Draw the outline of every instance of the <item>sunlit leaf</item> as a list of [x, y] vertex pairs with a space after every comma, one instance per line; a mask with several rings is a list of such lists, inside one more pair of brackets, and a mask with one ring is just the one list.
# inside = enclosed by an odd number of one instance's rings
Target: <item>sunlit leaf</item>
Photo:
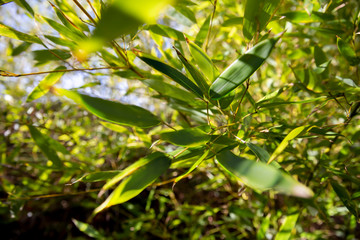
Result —
[[279, 156], [288, 145], [290, 141], [297, 137], [300, 134], [307, 128], [309, 128], [306, 126], [301, 126], [294, 129], [286, 136], [273, 153], [268, 161], [268, 163], [270, 163]]
[[247, 0], [246, 2], [244, 15], [243, 26], [243, 32], [244, 36], [248, 39], [252, 39], [256, 32], [261, 32], [265, 28], [267, 24], [280, 2], [280, 0]]
[[221, 74], [213, 83], [210, 88], [210, 97], [213, 99], [219, 99], [226, 96], [227, 94], [240, 85], [252, 75], [264, 62], [268, 57], [279, 38], [278, 37], [265, 40], [257, 44], [229, 66]]
[[211, 15], [209, 15], [205, 20], [201, 26], [199, 31], [197, 35], [196, 34], [195, 44], [198, 46], [202, 47], [203, 43], [207, 36], [209, 29], [210, 22], [211, 18]]
[[77, 180], [76, 181], [76, 182], [80, 181], [85, 182], [94, 182], [105, 181], [110, 179], [122, 172], [118, 170], [113, 170], [111, 171], [102, 171], [90, 173], [86, 174]]
[[179, 41], [185, 41], [184, 33], [167, 26], [159, 24], [150, 24], [152, 25], [148, 25], [144, 28], [146, 29], [153, 33], [169, 38]]
[[41, 40], [36, 36], [31, 35], [24, 33], [18, 31], [5, 25], [0, 23], [0, 35], [3, 36], [10, 38], [19, 40], [31, 43], [43, 44]]
[[199, 166], [205, 159], [208, 155], [210, 151], [211, 150], [206, 150], [208, 151], [205, 151], [201, 157], [188, 169], [185, 173], [179, 176], [175, 179], [174, 183], [176, 183], [187, 176]]
[[287, 215], [285, 219], [280, 228], [279, 232], [276, 234], [275, 239], [276, 240], [288, 240], [291, 236], [292, 232], [294, 229], [299, 216], [299, 213], [294, 213], [290, 215]]
[[245, 158], [239, 157], [235, 155], [229, 150], [226, 150], [219, 153], [216, 157], [221, 166], [228, 171], [239, 178], [244, 184], [250, 187], [260, 191], [265, 191], [271, 189], [285, 194], [303, 198], [309, 198], [313, 196], [313, 192], [308, 188], [304, 185], [298, 182], [290, 176], [279, 170], [271, 166], [261, 162], [252, 161]]
[[108, 121], [114, 123], [131, 126], [135, 126], [145, 128], [152, 127], [162, 123], [157, 117], [147, 110], [137, 106], [133, 105], [122, 104], [122, 103], [89, 96], [73, 91], [62, 89], [54, 89], [54, 91], [57, 95], [64, 96], [71, 99], [76, 103], [82, 106], [87, 110], [95, 115], [100, 118]]
[[210, 58], [199, 46], [192, 42], [188, 42], [188, 44], [190, 52], [196, 63], [198, 65], [202, 72], [207, 78], [211, 83], [216, 77], [217, 77], [218, 73], [213, 63]]
[[144, 189], [152, 183], [169, 168], [171, 161], [169, 158], [164, 155], [159, 153], [155, 153], [155, 155], [153, 155], [148, 163], [135, 171], [127, 178], [123, 181], [120, 184], [102, 204], [94, 210], [93, 215], [98, 213], [108, 207], [125, 202], [136, 196], [141, 193]]
[[[48, 92], [53, 85], [57, 82], [58, 82], [65, 72], [52, 72], [54, 73], [49, 73], [44, 79], [39, 82], [39, 83], [32, 91], [28, 96], [26, 100], [26, 102], [30, 102], [34, 100], [39, 98]], [[61, 66], [61, 67], [56, 68], [55, 71], [59, 70], [63, 70], [67, 68]]]
[[319, 12], [313, 11], [310, 15], [308, 12], [302, 11], [295, 11], [291, 12], [288, 12], [280, 14], [281, 16], [285, 16], [287, 20], [292, 21], [290, 22], [304, 23], [317, 22], [326, 21], [330, 21], [335, 19], [335, 18], [332, 14]]
[[92, 226], [89, 224], [79, 221], [75, 219], [72, 219], [72, 220], [75, 225], [80, 231], [84, 233], [88, 236], [97, 239], [105, 239], [105, 237]]

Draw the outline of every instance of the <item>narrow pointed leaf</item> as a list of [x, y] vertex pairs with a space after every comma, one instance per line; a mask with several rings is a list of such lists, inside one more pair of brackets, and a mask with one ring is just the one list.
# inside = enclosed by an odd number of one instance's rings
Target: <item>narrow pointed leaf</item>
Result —
[[175, 179], [174, 183], [176, 183], [187, 176], [201, 164], [205, 159], [208, 155], [210, 151], [211, 150], [208, 150], [203, 153], [203, 154], [186, 172]]
[[131, 126], [135, 126], [145, 128], [152, 127], [157, 125], [161, 123], [161, 122], [157, 117], [147, 110], [137, 106], [133, 105], [121, 104], [123, 103], [103, 99], [89, 96], [73, 91], [62, 89], [55, 89], [54, 92], [58, 95], [64, 96], [71, 99], [76, 103], [80, 105], [93, 114], [102, 119], [114, 123]]
[[243, 28], [243, 34], [247, 39], [251, 40], [256, 33], [260, 33], [266, 26], [271, 17], [274, 13], [278, 6], [281, 0], [248, 0], [246, 2], [244, 15]]
[[28, 126], [31, 136], [36, 144], [48, 159], [53, 163], [54, 167], [59, 168], [62, 166], [62, 163], [56, 152], [52, 147], [52, 145], [48, 140], [36, 127], [30, 125]]
[[357, 204], [353, 201], [352, 200], [350, 195], [346, 189], [345, 187], [334, 181], [330, 181], [331, 185], [337, 195], [351, 214], [353, 214], [356, 218], [357, 219], [359, 218], [359, 214]]
[[360, 57], [356, 55], [355, 51], [351, 46], [350, 44], [343, 40], [339, 38], [337, 40], [337, 45], [340, 52], [343, 57], [348, 61], [351, 66], [355, 66], [359, 64], [360, 62]]
[[279, 38], [275, 38], [267, 39], [257, 44], [229, 66], [225, 70], [215, 81], [210, 88], [210, 98], [215, 99], [219, 99], [225, 96], [234, 89], [240, 85], [252, 75], [264, 62], [268, 57]]
[[308, 188], [304, 185], [298, 182], [290, 176], [279, 170], [273, 167], [261, 162], [252, 161], [245, 158], [239, 157], [235, 155], [229, 150], [226, 150], [219, 153], [216, 157], [221, 166], [228, 171], [237, 177], [246, 185], [257, 190], [262, 191], [270, 190], [271, 189], [285, 194], [303, 198], [309, 198], [313, 196], [313, 192]]
[[213, 63], [210, 58], [199, 46], [192, 42], [187, 41], [190, 52], [196, 63], [198, 65], [202, 72], [207, 78], [210, 82], [213, 82], [216, 77], [217, 77], [218, 73]]
[[152, 154], [137, 161], [128, 167], [123, 170], [123, 171], [119, 173], [110, 180], [104, 185], [102, 189], [106, 190], [110, 188], [117, 183], [123, 179], [130, 175], [141, 167], [142, 167], [147, 164], [154, 159], [158, 157], [162, 156], [162, 154], [158, 152], [153, 154]]
[[297, 137], [300, 133], [302, 133], [307, 126], [302, 126], [294, 129], [286, 136], [273, 153], [268, 161], [269, 165], [280, 153], [282, 153], [288, 145], [290, 141]]
[[190, 102], [196, 102], [196, 96], [193, 94], [189, 92], [170, 84], [163, 82], [165, 81], [152, 79], [147, 79], [142, 81], [144, 84], [160, 93], [160, 94], [189, 103]]
[[90, 173], [88, 173], [82, 176], [82, 177], [75, 181], [76, 182], [80, 181], [85, 182], [94, 182], [105, 181], [110, 179], [122, 172], [118, 170], [112, 170], [110, 171], [102, 171]]
[[35, 36], [20, 32], [12, 28], [7, 26], [0, 23], [0, 36], [2, 36], [6, 37], [23, 41], [31, 43], [35, 43], [43, 45], [42, 41], [36, 36]]
[[104, 236], [99, 232], [92, 226], [89, 224], [79, 221], [75, 219], [72, 219], [72, 220], [74, 224], [80, 231], [84, 233], [88, 236], [97, 239], [105, 239], [105, 236]]
[[[41, 81], [39, 83], [32, 91], [28, 96], [26, 102], [30, 102], [41, 97], [41, 96], [45, 95], [56, 82], [58, 82], [65, 72], [52, 72], [54, 73], [50, 73]], [[63, 70], [67, 68], [64, 67], [62, 66], [57, 68], [56, 67], [55, 71], [59, 70]]]
[[160, 138], [163, 140], [179, 146], [194, 147], [205, 144], [206, 143], [211, 139], [211, 135], [209, 135], [202, 131], [196, 128], [185, 128], [187, 129], [183, 129], [176, 131], [160, 133]]
[[[165, 25], [157, 24], [146, 25], [145, 29], [155, 34], [165, 37], [178, 41], [185, 41], [184, 33], [181, 32]], [[189, 37], [187, 34], [186, 37]]]
[[154, 158], [148, 163], [140, 168], [123, 181], [120, 184], [111, 194], [99, 207], [94, 210], [93, 215], [95, 215], [106, 208], [118, 204], [120, 204], [127, 201], [141, 193], [145, 188], [151, 184], [161, 175], [168, 169], [171, 163], [170, 159], [164, 155], [160, 154], [160, 155]]
[[186, 76], [176, 69], [164, 63], [149, 57], [141, 56], [140, 55], [140, 59], [141, 59], [150, 66], [157, 70], [166, 75], [186, 89], [192, 92], [197, 95], [197, 96], [202, 97], [202, 93], [201, 89], [197, 86], [188, 78]]
[[203, 24], [202, 24], [198, 33], [196, 36], [195, 40], [195, 44], [201, 47], [202, 47], [203, 44], [205, 39], [206, 39], [209, 29], [210, 22], [211, 18], [211, 13], [205, 20]]
[[197, 85], [202, 90], [203, 94], [207, 95], [209, 87], [209, 86], [206, 81], [206, 80], [202, 74], [189, 62], [188, 61], [177, 49], [175, 49], [177, 54], [179, 58], [183, 64], [194, 80]]
[[293, 230], [294, 229], [299, 216], [299, 213], [293, 213], [293, 214], [286, 216], [286, 217], [283, 223], [280, 228], [279, 232], [276, 235], [274, 240], [288, 240], [291, 236], [291, 234]]

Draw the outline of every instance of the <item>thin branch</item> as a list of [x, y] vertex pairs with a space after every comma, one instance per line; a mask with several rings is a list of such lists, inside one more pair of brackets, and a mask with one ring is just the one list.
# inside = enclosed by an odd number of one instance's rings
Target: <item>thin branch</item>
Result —
[[74, 69], [63, 69], [48, 71], [37, 72], [31, 73], [17, 74], [1, 70], [0, 71], [0, 76], [7, 77], [19, 77], [37, 75], [46, 74], [58, 72], [65, 72], [84, 71], [93, 71], [98, 70], [111, 69], [115, 70], [120, 69], [128, 69], [128, 67], [100, 67], [98, 68], [92, 68]]

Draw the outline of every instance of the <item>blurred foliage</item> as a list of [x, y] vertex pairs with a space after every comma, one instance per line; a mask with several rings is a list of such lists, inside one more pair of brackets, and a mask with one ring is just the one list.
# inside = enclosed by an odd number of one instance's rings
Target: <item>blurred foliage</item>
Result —
[[63, 239], [230, 239], [360, 239], [359, 208], [360, 186], [360, 5], [357, 0], [249, 1], [213, 0], [146, 1], [142, 0], [84, 1], [53, 1], [41, 3], [37, 1], [0, 1], [0, 168], [0, 224], [4, 239], [44, 238]]

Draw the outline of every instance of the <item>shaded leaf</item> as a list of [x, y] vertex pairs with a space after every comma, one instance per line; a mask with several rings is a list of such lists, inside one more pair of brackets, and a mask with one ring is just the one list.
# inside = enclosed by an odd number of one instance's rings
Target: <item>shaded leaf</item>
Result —
[[141, 61], [142, 60], [150, 66], [157, 70], [166, 75], [186, 89], [192, 92], [197, 95], [197, 96], [202, 97], [202, 93], [201, 89], [197, 86], [188, 78], [186, 76], [176, 69], [164, 63], [149, 57], [141, 56], [140, 57]]
[[343, 57], [348, 61], [351, 66], [355, 66], [359, 64], [360, 62], [360, 57], [356, 55], [355, 51], [350, 44], [340, 38], [338, 38], [337, 41], [337, 45], [340, 52]]
[[108, 180], [114, 177], [120, 173], [122, 172], [118, 170], [112, 170], [110, 171], [102, 171], [90, 173], [86, 174], [79, 179], [75, 181], [77, 182], [79, 181], [86, 182], [96, 182]]
[[357, 220], [359, 216], [358, 209], [356, 203], [352, 201], [350, 194], [348, 192], [345, 187], [334, 181], [332, 181], [330, 182], [332, 187], [336, 193], [337, 195], [351, 214], [353, 214]]
[[201, 157], [188, 169], [185, 173], [179, 176], [175, 179], [174, 184], [181, 180], [182, 179], [186, 177], [202, 163], [208, 155], [210, 151], [211, 150], [206, 150], [208, 151], [205, 151]]
[[54, 91], [57, 95], [64, 96], [71, 99], [78, 104], [82, 106], [90, 112], [100, 118], [108, 121], [114, 123], [131, 126], [135, 126], [145, 128], [152, 127], [162, 123], [157, 117], [147, 110], [137, 106], [133, 105], [129, 105], [90, 96], [78, 93], [79, 92], [62, 89], [54, 89]]
[[285, 16], [288, 21], [299, 23], [307, 23], [323, 21], [330, 21], [335, 19], [334, 15], [327, 13], [317, 12], [313, 11], [310, 15], [305, 11], [294, 11], [292, 12], [288, 12], [280, 14], [281, 16]]
[[198, 33], [196, 36], [195, 40], [195, 44], [201, 47], [202, 47], [203, 44], [205, 39], [206, 39], [209, 29], [210, 22], [211, 18], [211, 13], [205, 20], [203, 24], [202, 24]]
[[40, 63], [45, 63], [49, 61], [60, 60], [65, 60], [71, 57], [72, 56], [70, 52], [62, 50], [56, 49], [50, 49], [46, 50], [37, 50], [32, 52], [34, 56], [34, 60], [38, 61]]
[[29, 125], [28, 126], [31, 136], [36, 144], [48, 159], [52, 162], [54, 167], [57, 168], [58, 168], [62, 167], [62, 163], [56, 152], [52, 147], [52, 144], [48, 140], [36, 127]]
[[168, 132], [164, 132], [160, 134], [160, 138], [163, 140], [179, 146], [194, 147], [205, 144], [207, 142], [211, 139], [211, 135], [209, 135], [197, 128], [185, 128], [187, 129], [183, 129], [176, 131]]
[[153, 33], [158, 34], [158, 35], [173, 39], [177, 41], [185, 41], [184, 33], [167, 26], [159, 24], [151, 24], [153, 25], [148, 25], [144, 28], [146, 29]]
[[252, 188], [256, 189], [260, 191], [265, 191], [271, 189], [285, 194], [303, 198], [309, 198], [313, 196], [313, 192], [308, 188], [304, 185], [298, 182], [290, 176], [279, 170], [273, 167], [261, 162], [252, 161], [245, 158], [239, 157], [235, 155], [229, 150], [225, 150], [217, 154], [216, 158], [223, 168], [236, 176], [246, 185]]

